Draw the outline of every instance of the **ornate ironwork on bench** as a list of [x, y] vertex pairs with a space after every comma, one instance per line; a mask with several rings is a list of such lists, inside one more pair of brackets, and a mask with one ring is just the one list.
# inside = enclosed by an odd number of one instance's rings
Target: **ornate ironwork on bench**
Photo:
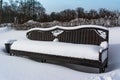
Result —
[[[62, 43], [62, 42], [70, 44], [81, 44], [90, 45], [94, 45], [102, 47], [99, 51], [99, 56], [98, 54], [99, 59], [97, 60], [92, 59], [84, 58], [69, 56], [60, 55], [48, 54], [36, 52], [25, 51], [16, 49], [15, 48], [11, 48], [10, 52], [12, 55], [16, 55], [25, 56], [37, 59], [41, 59], [41, 61], [54, 60], [63, 62], [76, 64], [88, 66], [92, 67], [99, 68], [99, 72], [104, 72], [106, 67], [107, 67], [108, 63], [108, 42], [109, 32], [106, 27], [91, 25], [85, 25], [81, 26], [71, 27], [66, 27], [56, 26], [49, 28], [35, 28], [28, 30], [27, 34], [26, 35], [28, 39], [36, 41], [50, 41], [54, 43], [55, 42]], [[81, 53], [81, 50], [79, 50], [79, 53]], [[30, 45], [29, 43], [28, 45]], [[46, 49], [47, 51], [47, 48]]]

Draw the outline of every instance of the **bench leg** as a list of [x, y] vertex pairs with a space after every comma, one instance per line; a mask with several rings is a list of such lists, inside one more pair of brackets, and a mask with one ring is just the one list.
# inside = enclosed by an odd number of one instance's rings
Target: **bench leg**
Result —
[[108, 59], [107, 59], [105, 64], [105, 68], [109, 67], [108, 66]]
[[101, 68], [99, 68], [99, 73], [101, 73], [105, 72], [105, 67]]
[[14, 56], [14, 53], [10, 53], [10, 56]]
[[41, 59], [41, 62], [44, 62], [42, 63], [46, 62], [46, 59]]
[[106, 63], [105, 68], [109, 67], [108, 66], [108, 63]]

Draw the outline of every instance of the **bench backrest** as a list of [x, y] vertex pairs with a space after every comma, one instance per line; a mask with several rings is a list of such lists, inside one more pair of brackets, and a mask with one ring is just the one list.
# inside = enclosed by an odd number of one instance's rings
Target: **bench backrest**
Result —
[[34, 40], [47, 41], [53, 41], [54, 39], [58, 39], [60, 43], [61, 42], [73, 43], [82, 44], [89, 44], [98, 45], [103, 41], [108, 41], [108, 32], [107, 28], [101, 26], [89, 25], [85, 25], [83, 26], [69, 27], [65, 27], [55, 26], [51, 28], [35, 28], [28, 31], [26, 35], [27, 35], [28, 39]]

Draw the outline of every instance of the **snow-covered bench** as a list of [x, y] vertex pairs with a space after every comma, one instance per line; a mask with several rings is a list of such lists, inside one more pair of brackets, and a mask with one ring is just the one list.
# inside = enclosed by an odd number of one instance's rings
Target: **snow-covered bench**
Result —
[[13, 55], [27, 56], [28, 57], [37, 59], [41, 59], [41, 61], [53, 60], [58, 61], [70, 63], [83, 65], [93, 67], [99, 68], [99, 72], [104, 72], [108, 62], [108, 32], [107, 28], [101, 26], [89, 25], [85, 25], [81, 26], [71, 27], [66, 27], [56, 26], [49, 28], [34, 28], [29, 30], [26, 35], [27, 35], [27, 38], [31, 40], [26, 40], [16, 41], [12, 44], [10, 53]]

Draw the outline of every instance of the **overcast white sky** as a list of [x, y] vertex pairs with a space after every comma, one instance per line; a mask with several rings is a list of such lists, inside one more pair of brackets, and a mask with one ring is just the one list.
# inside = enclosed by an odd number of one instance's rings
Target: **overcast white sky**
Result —
[[[38, 1], [42, 2], [41, 3], [44, 7], [45, 8], [46, 8], [47, 13], [54, 12], [52, 11], [57, 12], [58, 12], [62, 10], [70, 8], [68, 9], [74, 9], [78, 7], [82, 7], [86, 10], [94, 9], [98, 10], [100, 8], [106, 8], [112, 10], [120, 10], [120, 5], [119, 7], [120, 3], [120, 0], [36, 0]], [[10, 1], [8, 0], [3, 0], [6, 1]]]

